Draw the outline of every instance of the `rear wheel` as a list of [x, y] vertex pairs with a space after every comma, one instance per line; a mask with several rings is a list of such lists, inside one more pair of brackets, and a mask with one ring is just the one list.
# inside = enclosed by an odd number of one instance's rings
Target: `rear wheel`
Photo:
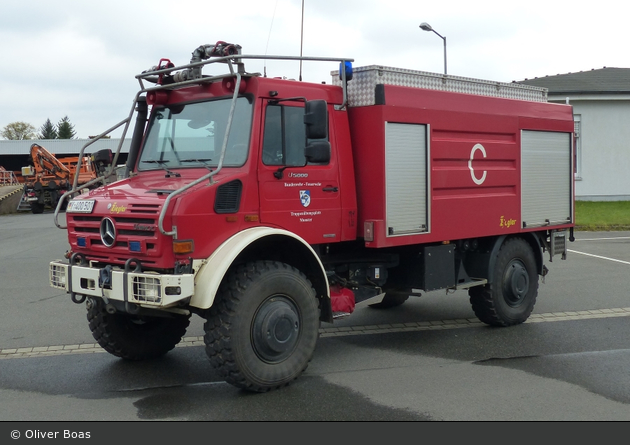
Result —
[[45, 206], [43, 203], [36, 202], [32, 202], [30, 203], [31, 211], [34, 214], [40, 214], [44, 212]]
[[173, 349], [181, 340], [184, 335], [189, 324], [190, 316], [177, 315], [172, 317], [151, 317], [135, 315], [119, 312], [111, 314], [106, 311], [104, 302], [100, 299], [91, 299], [87, 299], [87, 316], [92, 334], [101, 347], [111, 354], [129, 360], [141, 360], [159, 357]]
[[237, 267], [228, 275], [209, 313], [205, 327], [206, 352], [211, 363], [228, 383], [240, 388], [257, 392], [263, 392], [285, 386], [303, 373], [312, 357], [319, 334], [319, 309], [314, 289], [308, 279], [296, 269], [284, 263], [268, 261], [259, 261]]
[[499, 250], [494, 269], [493, 282], [482, 287], [474, 287], [469, 289], [470, 300], [473, 310], [480, 321], [493, 326], [508, 326], [523, 323], [530, 316], [536, 301], [538, 289], [538, 275], [536, 269], [536, 262], [532, 248], [523, 238], [511, 238], [506, 241]]

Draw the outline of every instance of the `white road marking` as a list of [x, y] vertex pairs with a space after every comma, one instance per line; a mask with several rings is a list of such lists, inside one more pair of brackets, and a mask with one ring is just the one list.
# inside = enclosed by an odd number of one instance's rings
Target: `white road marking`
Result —
[[630, 237], [606, 237], [604, 238], [598, 238], [576, 239], [576, 241], [591, 241], [610, 240], [617, 240], [630, 239]]
[[630, 265], [630, 262], [616, 259], [597, 255], [587, 253], [573, 250], [567, 249], [568, 252], [592, 257], [620, 263]]
[[[449, 330], [463, 328], [479, 328], [488, 326], [475, 318], [469, 319], [457, 319], [404, 323], [324, 328], [320, 329], [320, 337], [338, 337], [379, 334], [398, 332], [411, 332], [433, 330]], [[107, 352], [95, 343], [94, 344], [64, 345], [37, 347], [11, 348], [0, 349], [0, 359], [8, 359], [57, 356], [75, 354], [100, 353]], [[538, 323], [601, 318], [613, 318], [630, 316], [630, 307], [619, 308], [537, 314], [532, 314], [525, 323]], [[176, 347], [204, 346], [203, 337], [185, 337]]]

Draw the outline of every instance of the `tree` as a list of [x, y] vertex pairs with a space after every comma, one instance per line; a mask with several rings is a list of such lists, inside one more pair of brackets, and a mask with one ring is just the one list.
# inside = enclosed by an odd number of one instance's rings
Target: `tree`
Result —
[[74, 131], [74, 125], [71, 124], [68, 117], [66, 116], [61, 119], [57, 125], [57, 129], [58, 139], [73, 139], [77, 133]]
[[43, 139], [57, 139], [58, 137], [58, 133], [56, 127], [51, 123], [50, 119], [47, 119], [40, 129], [40, 138]]
[[27, 140], [34, 139], [38, 136], [35, 132], [36, 128], [30, 124], [24, 122], [18, 121], [6, 125], [0, 133], [0, 135], [6, 139], [11, 140]]

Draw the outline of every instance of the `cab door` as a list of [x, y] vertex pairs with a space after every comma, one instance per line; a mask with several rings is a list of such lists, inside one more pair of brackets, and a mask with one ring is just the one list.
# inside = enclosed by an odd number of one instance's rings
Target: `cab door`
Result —
[[260, 196], [260, 218], [262, 223], [288, 230], [302, 237], [310, 244], [330, 243], [339, 241], [341, 234], [341, 195], [338, 166], [333, 152], [329, 161], [325, 163], [307, 163], [304, 152], [307, 143], [304, 120], [304, 102], [288, 101], [277, 103], [268, 103], [265, 108], [262, 142], [258, 173]]

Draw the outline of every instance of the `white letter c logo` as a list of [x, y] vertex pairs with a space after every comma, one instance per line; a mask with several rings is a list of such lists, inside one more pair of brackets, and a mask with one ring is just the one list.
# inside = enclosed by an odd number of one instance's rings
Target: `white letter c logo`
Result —
[[479, 150], [481, 151], [484, 158], [486, 158], [486, 152], [484, 147], [480, 144], [475, 144], [471, 150], [470, 159], [468, 162], [468, 168], [470, 169], [472, 180], [476, 183], [474, 184], [480, 185], [484, 182], [486, 177], [487, 171], [484, 170], [482, 175], [480, 179], [476, 178], [472, 163], [476, 151]]

